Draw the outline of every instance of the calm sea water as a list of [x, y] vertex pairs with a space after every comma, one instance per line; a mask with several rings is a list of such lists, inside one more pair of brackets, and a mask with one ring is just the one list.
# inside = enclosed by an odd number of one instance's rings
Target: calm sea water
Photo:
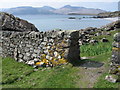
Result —
[[[17, 14], [17, 17], [19, 17], [28, 21], [32, 23], [41, 31], [46, 31], [55, 29], [70, 30], [78, 30], [83, 29], [89, 27], [100, 27], [109, 23], [111, 23], [111, 21], [102, 19], [85, 18], [79, 19], [80, 18], [85, 16], [86, 17], [90, 17], [86, 15], [82, 16], [84, 15], [20, 15], [18, 16]], [[67, 19], [70, 17], [76, 17], [76, 19], [72, 20], [74, 19]]]

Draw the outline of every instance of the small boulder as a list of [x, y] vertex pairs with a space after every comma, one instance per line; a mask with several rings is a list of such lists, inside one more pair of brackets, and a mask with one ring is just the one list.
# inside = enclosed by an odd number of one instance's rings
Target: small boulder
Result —
[[94, 44], [99, 42], [96, 40], [89, 40], [91, 41], [89, 42]]
[[116, 83], [118, 79], [118, 76], [116, 75], [107, 75], [105, 78], [105, 80], [110, 81], [108, 82]]
[[101, 42], [109, 42], [109, 40], [105, 38], [103, 38], [102, 37]]

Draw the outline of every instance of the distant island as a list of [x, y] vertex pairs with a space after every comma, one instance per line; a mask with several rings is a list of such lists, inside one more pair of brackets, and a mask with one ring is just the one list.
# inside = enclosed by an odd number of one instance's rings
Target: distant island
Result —
[[91, 8], [81, 7], [73, 6], [69, 5], [65, 5], [65, 6], [58, 9], [56, 9], [52, 7], [48, 6], [38, 7], [25, 6], [12, 8], [4, 9], [3, 9], [0, 11], [6, 12], [17, 15], [25, 15], [30, 14], [28, 15], [33, 14], [64, 14], [68, 15], [66, 14], [71, 15], [96, 15], [97, 14], [107, 12], [104, 10]]

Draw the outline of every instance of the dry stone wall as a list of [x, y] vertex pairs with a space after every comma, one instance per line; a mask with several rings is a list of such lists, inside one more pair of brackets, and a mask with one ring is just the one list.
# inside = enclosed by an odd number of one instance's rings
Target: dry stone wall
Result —
[[120, 33], [116, 33], [114, 36], [113, 48], [112, 52], [111, 65], [110, 73], [113, 74], [115, 74], [120, 75]]
[[70, 32], [64, 31], [57, 31], [39, 32], [34, 32], [36, 31], [28, 32], [16, 32], [6, 31], [2, 31], [0, 46], [1, 46], [2, 52], [1, 56], [4, 57], [8, 56], [13, 57], [14, 57], [16, 61], [21, 62], [23, 62], [30, 65], [34, 65], [37, 61], [37, 65], [51, 66], [62, 65], [60, 64], [65, 64], [68, 62], [73, 63], [73, 64], [79, 61], [80, 59], [80, 52], [78, 40], [79, 40], [79, 31]]
[[110, 66], [109, 75], [108, 75], [104, 78], [108, 81], [113, 83], [120, 82], [120, 33], [119, 32], [114, 35], [114, 39], [112, 53], [111, 63]]

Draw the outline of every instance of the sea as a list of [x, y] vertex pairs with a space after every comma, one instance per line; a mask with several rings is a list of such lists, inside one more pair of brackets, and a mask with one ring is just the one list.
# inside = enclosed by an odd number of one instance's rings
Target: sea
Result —
[[[15, 15], [20, 18], [28, 21], [33, 24], [41, 31], [57, 30], [59, 29], [64, 30], [77, 30], [84, 29], [88, 27], [100, 27], [112, 22], [113, 21], [102, 19], [92, 18], [88, 18], [93, 16], [90, 15]], [[74, 17], [77, 19], [69, 19], [69, 17]], [[87, 18], [82, 18], [85, 17]]]

